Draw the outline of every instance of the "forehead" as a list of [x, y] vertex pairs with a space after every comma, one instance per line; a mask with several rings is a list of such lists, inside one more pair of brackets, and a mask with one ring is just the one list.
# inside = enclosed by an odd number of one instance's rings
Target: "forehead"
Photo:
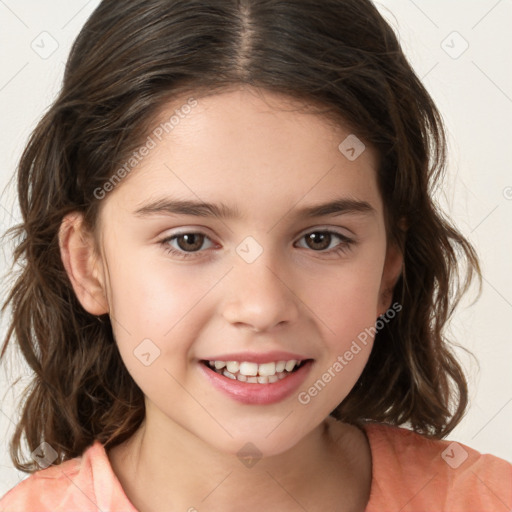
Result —
[[304, 111], [304, 105], [291, 98], [266, 91], [245, 88], [202, 97], [184, 96], [165, 105], [160, 111], [146, 140], [149, 149], [111, 194], [111, 199], [122, 197], [122, 203], [133, 210], [141, 206], [144, 201], [170, 195], [187, 199], [221, 202], [233, 206], [242, 213], [251, 207], [261, 210], [266, 207], [271, 213], [274, 202], [282, 207], [296, 204], [300, 201], [313, 203], [343, 194], [354, 199], [372, 201], [378, 210], [380, 200], [376, 180], [378, 156], [374, 148], [364, 143], [346, 127], [311, 111]]

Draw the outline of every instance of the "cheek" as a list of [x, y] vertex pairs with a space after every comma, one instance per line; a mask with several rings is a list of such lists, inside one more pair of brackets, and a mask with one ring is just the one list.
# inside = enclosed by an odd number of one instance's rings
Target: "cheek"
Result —
[[[378, 310], [378, 301], [383, 263], [380, 252], [376, 249], [367, 253], [350, 264], [337, 268], [328, 276], [317, 276], [316, 286], [308, 286], [308, 305], [316, 314], [318, 327], [321, 331], [325, 351], [318, 363], [312, 385], [305, 392], [302, 403], [306, 403], [321, 392], [323, 396], [330, 397], [323, 406], [327, 409], [336, 407], [348, 394], [361, 374], [367, 362], [372, 349]], [[320, 401], [314, 400], [315, 407], [320, 406]], [[325, 387], [326, 395], [322, 392]]]
[[127, 258], [115, 266], [109, 274], [110, 278], [110, 285], [111, 311], [117, 321], [123, 325], [128, 331], [137, 333], [138, 337], [152, 335], [159, 339], [166, 337], [184, 317], [196, 314], [199, 308], [195, 307], [215, 282], [210, 275], [202, 274], [190, 266], [171, 264], [162, 257], [145, 258], [143, 254], [140, 258]]
[[[186, 363], [194, 358], [194, 344], [212, 315], [212, 302], [213, 290], [225, 273], [224, 269], [206, 270], [202, 271], [192, 265], [171, 264], [166, 258], [140, 251], [137, 257], [135, 251], [131, 251], [132, 256], [122, 259], [118, 264], [110, 265], [109, 279], [111, 319], [115, 339], [126, 366], [141, 388], [155, 379], [157, 375], [170, 379], [168, 374], [162, 374], [162, 370], [169, 370], [181, 383], [186, 377]], [[150, 362], [151, 371], [147, 372], [144, 366], [144, 362]]]
[[315, 371], [308, 383], [300, 391], [297, 397], [298, 403], [314, 410], [320, 415], [327, 415], [343, 401], [353, 388], [363, 371], [372, 350], [377, 316], [376, 311], [378, 288], [372, 280], [351, 273], [338, 285], [331, 288], [329, 292], [311, 298], [322, 320], [317, 322], [323, 346]]
[[207, 317], [205, 309], [206, 301], [200, 300], [205, 296], [215, 283], [212, 277], [202, 276], [183, 266], [175, 266], [171, 269], [168, 263], [154, 259], [151, 264], [141, 264], [142, 258], [127, 258], [110, 270], [111, 321], [116, 342], [127, 370], [145, 395], [165, 400], [169, 407], [178, 407], [182, 398], [181, 388], [178, 382], [186, 385], [188, 377], [186, 361], [191, 358], [191, 349]]
[[362, 331], [375, 323], [378, 315], [379, 293], [381, 283], [382, 267], [382, 261], [370, 261], [372, 258], [365, 258], [340, 268], [323, 277], [318, 276], [316, 287], [309, 285], [308, 300], [310, 308], [314, 311], [320, 320], [319, 325], [324, 326], [325, 338], [331, 344], [342, 346], [355, 337]]

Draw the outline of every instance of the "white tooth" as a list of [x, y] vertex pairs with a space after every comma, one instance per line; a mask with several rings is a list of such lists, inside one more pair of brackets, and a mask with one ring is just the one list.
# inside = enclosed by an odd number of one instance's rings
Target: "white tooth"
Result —
[[277, 375], [272, 375], [267, 377], [269, 382], [269, 383], [273, 383], [278, 381], [279, 379]]
[[280, 380], [284, 378], [287, 375], [283, 372], [277, 374], [278, 379], [280, 379]]
[[284, 371], [286, 363], [286, 361], [278, 361], [280, 362], [276, 363], [276, 373], [279, 373]]
[[237, 376], [237, 379], [242, 382], [246, 382], [247, 380], [247, 376], [244, 375], [239, 373]]
[[221, 369], [225, 367], [226, 366], [226, 362], [222, 361], [215, 361], [214, 364], [216, 369]]
[[259, 376], [257, 377], [258, 383], [263, 384], [267, 384], [268, 382], [268, 377], [266, 376]]
[[247, 376], [256, 376], [258, 373], [258, 365], [257, 363], [249, 362], [241, 362], [239, 366], [239, 372]]
[[226, 370], [224, 370], [223, 375], [231, 379], [237, 380], [236, 379], [237, 377], [228, 371]]
[[285, 367], [286, 371], [291, 372], [294, 368], [296, 366], [297, 360], [289, 360], [288, 362], [287, 360]]
[[247, 379], [248, 384], [249, 383], [256, 383], [258, 382], [258, 378], [253, 376], [249, 377]]
[[228, 361], [226, 365], [227, 370], [233, 374], [238, 372], [239, 370], [240, 364], [236, 361]]
[[213, 367], [215, 362], [212, 360], [210, 360], [209, 363], [210, 366]]
[[258, 368], [258, 372], [260, 376], [267, 376], [274, 375], [276, 371], [276, 365], [273, 361], [268, 363], [260, 364]]

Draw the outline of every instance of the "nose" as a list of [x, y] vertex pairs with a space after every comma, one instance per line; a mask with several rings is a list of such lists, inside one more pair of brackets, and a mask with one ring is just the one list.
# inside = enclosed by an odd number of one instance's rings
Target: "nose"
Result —
[[288, 272], [279, 271], [271, 260], [271, 256], [266, 250], [254, 263], [247, 263], [242, 260], [235, 262], [235, 268], [231, 271], [223, 291], [225, 298], [222, 314], [231, 325], [244, 326], [255, 331], [268, 331], [275, 327], [293, 323], [298, 319], [300, 301], [292, 287], [292, 280]]

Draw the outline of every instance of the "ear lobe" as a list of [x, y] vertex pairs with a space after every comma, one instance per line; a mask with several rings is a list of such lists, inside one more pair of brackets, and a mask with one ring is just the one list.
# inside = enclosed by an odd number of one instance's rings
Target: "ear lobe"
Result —
[[403, 255], [396, 243], [390, 243], [387, 248], [381, 283], [381, 287], [379, 293], [379, 302], [378, 307], [380, 312], [379, 315], [383, 315], [391, 306], [391, 304], [394, 288], [402, 272], [403, 260]]
[[59, 232], [59, 244], [62, 262], [78, 299], [85, 310], [94, 315], [100, 315], [110, 312], [105, 291], [105, 283], [101, 261], [97, 253], [92, 234], [85, 227], [83, 221], [83, 215], [75, 212], [68, 215], [62, 220]]

